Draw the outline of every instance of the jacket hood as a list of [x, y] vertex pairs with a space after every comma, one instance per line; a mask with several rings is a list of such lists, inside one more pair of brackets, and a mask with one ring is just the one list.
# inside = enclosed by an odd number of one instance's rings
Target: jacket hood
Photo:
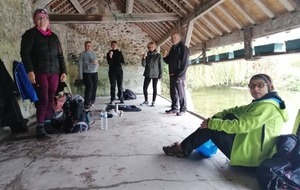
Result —
[[266, 94], [266, 95], [259, 99], [252, 100], [252, 102], [264, 101], [268, 101], [268, 102], [272, 103], [278, 107], [278, 110], [282, 116], [284, 121], [286, 122], [288, 119], [288, 114], [286, 108], [285, 102], [282, 99], [278, 94], [276, 91], [273, 91]]

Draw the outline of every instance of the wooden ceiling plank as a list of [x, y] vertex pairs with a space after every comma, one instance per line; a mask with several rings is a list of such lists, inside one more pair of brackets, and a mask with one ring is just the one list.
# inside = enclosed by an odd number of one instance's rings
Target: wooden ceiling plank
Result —
[[252, 24], [253, 24], [253, 25], [258, 23], [257, 19], [245, 8], [239, 0], [230, 0], [232, 3], [243, 16]]
[[37, 0], [33, 5], [34, 9], [39, 9], [40, 8], [44, 9], [46, 6], [47, 5], [53, 0]]
[[185, 0], [180, 0], [183, 2], [189, 7], [190, 7], [193, 11], [194, 7], [189, 1]]
[[223, 32], [218, 28], [219, 27], [215, 25], [209, 18], [204, 15], [205, 16], [200, 17], [206, 22], [206, 25], [213, 29], [218, 34], [221, 36], [223, 35]]
[[126, 13], [133, 13], [134, 1], [135, 0], [126, 0]]
[[201, 33], [198, 29], [194, 27], [194, 33], [199, 37], [201, 37], [199, 38], [203, 41], [205, 41], [210, 40], [208, 38]]
[[213, 11], [209, 11], [211, 12], [208, 12], [208, 15], [212, 18], [225, 30], [229, 33], [233, 32], [232, 31], [232, 29], [224, 22], [219, 19], [219, 17], [217, 17], [217, 16]]
[[194, 25], [198, 26], [196, 27], [199, 28], [203, 31], [205, 31], [203, 32], [207, 34], [206, 35], [213, 39], [214, 37], [215, 39], [215, 37], [211, 31], [204, 25], [198, 21], [195, 21]]
[[85, 12], [79, 3], [78, 0], [70, 0], [70, 1], [78, 12], [81, 14], [85, 14]]
[[296, 10], [298, 6], [297, 5], [293, 0], [279, 0], [282, 5], [290, 12], [292, 12]]
[[[169, 9], [171, 9], [181, 17], [183, 17], [184, 16], [176, 6], [171, 3], [167, 0], [168, 1], [164, 1], [165, 4], [169, 7], [171, 8]], [[161, 3], [157, 0], [153, 0], [156, 1], [157, 3]]]
[[177, 0], [171, 0], [172, 3], [176, 5], [174, 6], [177, 6], [184, 14], [188, 14], [188, 10], [186, 10], [186, 8], [181, 5]]
[[270, 18], [275, 18], [276, 15], [274, 11], [273, 10], [272, 11], [270, 7], [265, 0], [253, 0], [262, 11]]
[[229, 21], [233, 23], [238, 29], [242, 29], [243, 27], [242, 23], [239, 21], [238, 21], [236, 17], [226, 9], [224, 5], [220, 5], [217, 7], [229, 20]]

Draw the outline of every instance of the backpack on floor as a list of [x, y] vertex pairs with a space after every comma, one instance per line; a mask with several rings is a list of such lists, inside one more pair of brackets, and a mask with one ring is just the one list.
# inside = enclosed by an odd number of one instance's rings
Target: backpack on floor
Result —
[[63, 127], [63, 131], [66, 133], [77, 133], [85, 131], [89, 129], [89, 126], [91, 118], [91, 112], [84, 109], [84, 100], [80, 95], [76, 95], [72, 97], [72, 99], [66, 101], [63, 106], [64, 113], [65, 117]]
[[136, 94], [132, 91], [128, 89], [124, 89], [126, 90], [123, 92], [123, 95], [125, 100], [136, 99], [137, 98]]

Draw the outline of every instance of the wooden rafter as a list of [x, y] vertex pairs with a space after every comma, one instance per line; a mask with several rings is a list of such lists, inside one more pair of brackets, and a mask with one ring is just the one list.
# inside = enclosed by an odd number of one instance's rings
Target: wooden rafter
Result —
[[133, 11], [134, 0], [126, 0], [126, 13], [132, 13]]
[[225, 22], [221, 21], [219, 17], [212, 11], [211, 11], [207, 13], [210, 17], [214, 19], [221, 27], [229, 33], [233, 32], [232, 31], [232, 30]]
[[238, 20], [237, 19], [234, 15], [227, 10], [224, 5], [221, 5], [217, 7], [229, 20], [231, 22], [239, 29], [242, 29], [243, 27], [242, 23]]
[[218, 28], [219, 27], [215, 25], [212, 20], [211, 20], [207, 17], [204, 15], [203, 14], [202, 18], [205, 22], [206, 25], [210, 27], [208, 28], [210, 28], [215, 31], [218, 35], [222, 36], [223, 34], [223, 32]]
[[252, 15], [244, 6], [239, 0], [230, 0], [232, 3], [247, 20], [252, 24], [256, 24], [258, 23], [257, 19], [253, 16]]
[[272, 11], [270, 7], [265, 0], [253, 0], [262, 11], [270, 18], [275, 18], [276, 15], [274, 11], [273, 10]]
[[279, 0], [284, 7], [290, 12], [295, 11], [297, 8], [297, 4], [292, 0]]
[[81, 14], [85, 14], [85, 12], [79, 3], [78, 0], [70, 0], [70, 1], [78, 12]]

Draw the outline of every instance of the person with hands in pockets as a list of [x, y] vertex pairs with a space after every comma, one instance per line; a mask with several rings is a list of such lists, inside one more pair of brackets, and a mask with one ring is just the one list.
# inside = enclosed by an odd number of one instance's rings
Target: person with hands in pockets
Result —
[[94, 106], [95, 101], [96, 99], [96, 95], [98, 83], [98, 69], [99, 65], [98, 64], [96, 55], [92, 50], [93, 47], [91, 41], [86, 41], [85, 44], [85, 51], [82, 52], [79, 57], [78, 68], [79, 79], [82, 79], [85, 87], [84, 100], [84, 107], [85, 109], [89, 109]]

